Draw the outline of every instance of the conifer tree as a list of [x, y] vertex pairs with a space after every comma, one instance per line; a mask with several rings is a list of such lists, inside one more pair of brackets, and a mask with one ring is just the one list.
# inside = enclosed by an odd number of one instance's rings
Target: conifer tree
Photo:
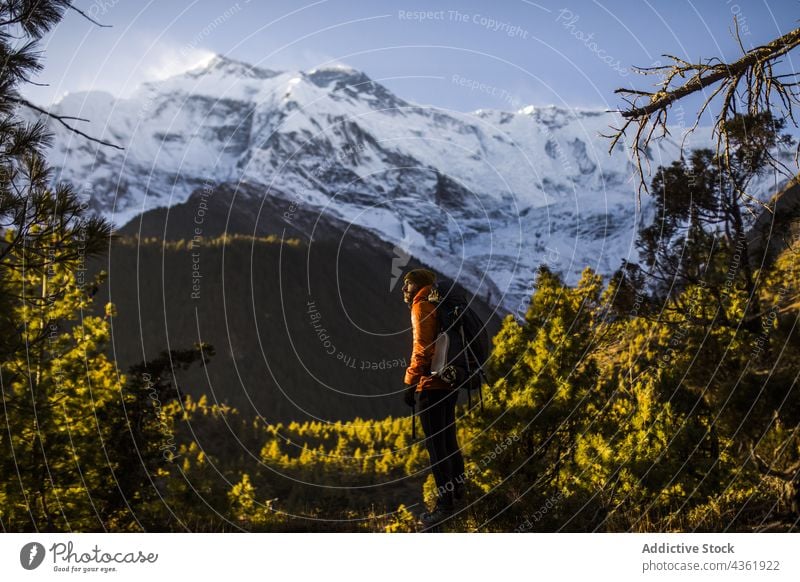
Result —
[[68, 185], [52, 185], [52, 176], [42, 153], [50, 141], [43, 122], [26, 122], [20, 115], [20, 107], [32, 107], [18, 92], [40, 67], [36, 43], [72, 5], [67, 0], [46, 0], [38, 2], [5, 1], [0, 3], [0, 231], [0, 289], [3, 306], [0, 322], [0, 387], [3, 407], [0, 411], [2, 462], [0, 520], [4, 529], [18, 530], [37, 529], [45, 530], [102, 527], [102, 509], [94, 506], [90, 491], [82, 484], [108, 478], [104, 435], [93, 413], [109, 404], [118, 391], [120, 379], [113, 364], [101, 352], [108, 335], [107, 320], [89, 314], [88, 282], [84, 280], [86, 258], [101, 251], [108, 243], [110, 229], [106, 220], [86, 216], [84, 203]]

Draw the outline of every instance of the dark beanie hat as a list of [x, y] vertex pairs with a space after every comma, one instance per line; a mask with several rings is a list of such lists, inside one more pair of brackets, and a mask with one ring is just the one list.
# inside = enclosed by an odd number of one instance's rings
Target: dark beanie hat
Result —
[[422, 287], [434, 284], [436, 280], [436, 276], [435, 273], [427, 269], [415, 269], [410, 271], [404, 276], [404, 280], [409, 280], [413, 283]]

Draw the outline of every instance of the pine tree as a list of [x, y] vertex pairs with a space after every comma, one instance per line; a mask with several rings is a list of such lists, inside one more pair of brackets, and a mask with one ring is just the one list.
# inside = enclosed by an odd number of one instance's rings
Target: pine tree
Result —
[[[109, 448], [116, 438], [101, 421], [105, 411], [118, 403], [123, 378], [104, 352], [110, 333], [108, 317], [91, 316], [91, 300], [82, 286], [70, 261], [64, 259], [58, 242], [71, 225], [60, 220], [64, 215], [56, 212], [57, 224], [44, 224], [41, 229], [50, 233], [47, 237], [38, 235], [12, 248], [5, 261], [14, 267], [5, 271], [4, 284], [14, 303], [8, 317], [19, 324], [17, 341], [25, 348], [10, 349], [0, 365], [3, 395], [3, 406], [0, 416], [4, 429], [0, 442], [3, 452], [3, 477], [0, 481], [0, 511], [5, 529], [38, 530], [103, 529], [107, 508], [94, 497], [94, 493], [115, 487]], [[16, 232], [8, 230], [7, 238], [16, 237]]]
[[[145, 367], [133, 368], [129, 383], [106, 354], [114, 308], [108, 305], [103, 316], [93, 315], [92, 296], [100, 280], [86, 281], [87, 260], [108, 248], [111, 230], [108, 221], [88, 214], [88, 204], [67, 184], [55, 184], [43, 153], [50, 141], [43, 122], [28, 123], [20, 116], [20, 107], [36, 111], [68, 126], [65, 118], [46, 113], [20, 96], [19, 89], [40, 67], [36, 43], [73, 5], [67, 0], [43, 0], [35, 2], [0, 1], [0, 50], [3, 60], [0, 76], [0, 303], [0, 390], [2, 397], [0, 443], [0, 527], [4, 530], [139, 530], [144, 527], [136, 512], [142, 513], [164, 475], [162, 452], [158, 447], [177, 412], [175, 396], [157, 395], [163, 403], [158, 419], [147, 406], [151, 398], [143, 388]], [[180, 367], [198, 358], [193, 350], [171, 352], [169, 363]], [[146, 388], [165, 391], [165, 383], [155, 373]], [[152, 512], [148, 524], [159, 523], [157, 510]], [[163, 466], [147, 465], [156, 456]]]
[[[643, 313], [672, 309], [685, 312], [687, 307], [677, 299], [687, 286], [702, 283], [722, 304], [728, 292], [743, 289], [750, 300], [744, 321], [723, 319], [718, 323], [755, 330], [759, 328], [759, 304], [744, 214], [753, 210], [753, 203], [747, 192], [752, 179], [765, 171], [772, 152], [778, 145], [787, 146], [792, 142], [790, 136], [781, 134], [785, 121], [774, 119], [768, 111], [751, 115], [738, 115], [727, 121], [724, 128], [731, 148], [718, 155], [707, 149], [692, 151], [688, 160], [682, 158], [665, 167], [658, 168], [650, 189], [655, 209], [654, 221], [640, 231], [637, 240], [643, 262], [642, 266], [625, 263], [615, 276], [622, 291], [639, 288], [640, 304], [638, 311]], [[630, 295], [621, 292], [618, 296], [622, 310], [629, 310]]]
[[490, 519], [496, 511], [495, 527], [521, 520], [528, 508], [538, 507], [566, 485], [560, 480], [559, 469], [574, 453], [576, 435], [590, 423], [602, 405], [593, 389], [596, 382], [595, 344], [602, 340], [599, 335], [602, 313], [600, 298], [602, 287], [600, 277], [587, 268], [575, 289], [565, 285], [557, 275], [542, 268], [523, 324], [508, 316], [494, 341], [493, 365], [490, 371], [491, 385], [486, 391], [486, 413], [475, 419], [470, 429], [474, 435], [467, 468], [468, 478], [489, 494], [483, 509]]

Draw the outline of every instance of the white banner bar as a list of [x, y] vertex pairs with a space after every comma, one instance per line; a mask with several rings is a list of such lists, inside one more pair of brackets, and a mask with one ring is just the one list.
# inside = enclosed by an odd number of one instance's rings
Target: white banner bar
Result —
[[461, 582], [499, 580], [584, 580], [588, 581], [677, 580], [695, 581], [739, 579], [778, 581], [800, 579], [800, 537], [790, 534], [289, 534], [197, 534], [0, 534], [0, 568], [3, 580], [93, 580], [124, 581], [163, 580], [220, 581], [285, 579], [355, 582], [408, 582], [412, 580], [457, 580]]

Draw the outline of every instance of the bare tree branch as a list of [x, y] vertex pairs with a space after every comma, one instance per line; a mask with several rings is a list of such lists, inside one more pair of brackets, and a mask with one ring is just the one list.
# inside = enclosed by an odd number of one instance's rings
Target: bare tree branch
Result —
[[67, 121], [79, 121], [88, 122], [88, 119], [70, 116], [58, 115], [37, 106], [22, 98], [13, 98], [8, 100], [18, 103], [47, 116], [61, 124], [71, 131], [89, 140], [98, 144], [114, 148], [118, 150], [124, 151], [123, 147], [91, 136], [76, 128], [67, 123]]
[[72, 4], [70, 3], [69, 8], [76, 12], [85, 18], [89, 21], [97, 26], [111, 29], [112, 25], [105, 25], [100, 23], [86, 14], [86, 13]]
[[756, 465], [761, 473], [767, 475], [775, 476], [785, 480], [791, 480], [797, 477], [800, 470], [800, 461], [797, 461], [790, 466], [782, 470], [775, 469], [754, 451], [752, 445], [750, 447], [750, 453], [755, 462]]
[[[729, 160], [729, 144], [726, 123], [739, 113], [739, 104], [743, 102], [750, 114], [771, 110], [777, 99], [786, 119], [796, 125], [792, 107], [800, 103], [797, 83], [790, 81], [796, 78], [795, 74], [775, 74], [773, 68], [780, 58], [800, 45], [800, 27], [762, 46], [746, 51], [741, 40], [738, 22], [734, 17], [734, 37], [744, 56], [732, 63], [726, 63], [715, 57], [698, 63], [692, 63], [672, 55], [663, 55], [672, 62], [666, 65], [636, 69], [640, 74], [664, 76], [654, 92], [622, 88], [614, 91], [622, 96], [628, 107], [620, 111], [624, 121], [621, 127], [612, 127], [613, 133], [605, 136], [611, 140], [609, 151], [613, 150], [631, 126], [636, 126], [636, 132], [630, 145], [639, 176], [640, 190], [647, 190], [644, 167], [649, 145], [654, 138], [659, 139], [669, 135], [667, 125], [669, 108], [678, 100], [719, 83], [701, 105], [694, 124], [686, 133], [681, 143], [682, 152], [686, 137], [696, 129], [702, 116], [716, 96], [721, 96], [722, 102], [713, 130], [717, 140], [717, 152], [723, 154], [723, 160]], [[788, 169], [770, 155], [769, 160], [779, 171]]]
[[[657, 67], [652, 70], [666, 70], [670, 72], [664, 84], [664, 90], [657, 92], [645, 92], [617, 89], [615, 93], [628, 94], [642, 94], [650, 97], [651, 103], [622, 112], [624, 118], [639, 118], [664, 109], [679, 99], [724, 79], [737, 78], [747, 70], [758, 64], [773, 60], [800, 45], [800, 29], [796, 29], [768, 44], [751, 50], [742, 58], [731, 64], [721, 63], [714, 65], [709, 63], [691, 64], [668, 55], [663, 55], [678, 63], [671, 67]], [[696, 72], [694, 76], [682, 86], [672, 90], [667, 90], [673, 78], [679, 75], [683, 77], [690, 71]]]

